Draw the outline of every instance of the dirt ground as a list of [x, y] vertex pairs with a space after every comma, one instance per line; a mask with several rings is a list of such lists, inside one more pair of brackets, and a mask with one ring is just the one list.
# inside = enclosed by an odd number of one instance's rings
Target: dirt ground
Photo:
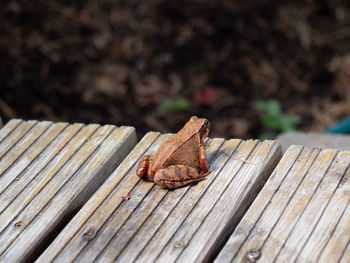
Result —
[[9, 0], [0, 2], [0, 82], [0, 115], [5, 121], [14, 118], [125, 125], [136, 126], [139, 137], [148, 131], [176, 132], [192, 114], [208, 118], [212, 124], [211, 137], [225, 137], [256, 138], [269, 129], [261, 123], [262, 113], [254, 107], [256, 101], [272, 99], [279, 101], [285, 114], [300, 116], [299, 129], [305, 131], [322, 131], [350, 113], [350, 1], [256, 1], [234, 1], [230, 0], [214, 1], [166, 1], [162, 0], [144, 1], [135, 0], [119, 1], [112, 0], [88, 1], [21, 1]]

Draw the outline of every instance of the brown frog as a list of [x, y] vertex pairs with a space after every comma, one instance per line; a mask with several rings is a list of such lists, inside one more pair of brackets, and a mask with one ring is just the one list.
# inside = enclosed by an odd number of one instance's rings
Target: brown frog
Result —
[[140, 178], [145, 177], [150, 180], [163, 187], [171, 189], [181, 187], [185, 185], [205, 179], [209, 173], [208, 168], [209, 168], [204, 146], [204, 141], [208, 136], [210, 124], [208, 120], [194, 116], [190, 118], [190, 119], [180, 131], [169, 140], [161, 145], [154, 157], [148, 156], [144, 156], [139, 162], [136, 173]]

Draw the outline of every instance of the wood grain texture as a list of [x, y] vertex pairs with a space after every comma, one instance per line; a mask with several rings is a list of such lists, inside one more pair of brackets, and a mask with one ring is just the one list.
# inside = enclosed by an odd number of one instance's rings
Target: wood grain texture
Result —
[[[115, 171], [76, 215], [36, 262], [155, 262], [172, 262], [176, 261], [201, 262], [210, 260], [217, 251], [234, 228], [279, 160], [281, 155], [280, 146], [274, 141], [261, 142], [252, 140], [246, 141], [217, 139], [207, 140], [206, 145], [211, 174], [204, 180], [198, 183], [170, 191], [162, 188], [154, 183], [137, 177], [135, 171], [139, 159], [146, 154], [154, 154], [162, 142], [168, 139], [170, 135], [162, 135], [152, 132], [146, 135]], [[130, 193], [130, 200], [123, 200], [123, 197]]]
[[[0, 158], [2, 158], [12, 147], [16, 145], [17, 142], [21, 140], [24, 135], [28, 133], [28, 131], [38, 122], [36, 121], [28, 121], [26, 122], [22, 122], [17, 125], [14, 130], [4, 137], [5, 138], [1, 141], [0, 148]], [[4, 130], [6, 130], [6, 126], [5, 125]]]
[[350, 152], [325, 149], [308, 149], [301, 146], [291, 146], [288, 150], [259, 194], [233, 233], [214, 262], [337, 262], [342, 258], [346, 258], [346, 251], [350, 237], [350, 211], [349, 207], [350, 197], [349, 167], [350, 163]]
[[301, 145], [307, 148], [316, 148], [316, 147], [324, 149], [335, 149], [343, 151], [350, 151], [350, 134], [341, 134], [321, 133], [299, 132], [286, 132], [288, 133], [283, 133], [275, 139], [281, 144], [282, 150], [284, 152], [292, 145]]
[[96, 124], [90, 125], [45, 122], [12, 120], [0, 130], [0, 134], [7, 133], [0, 143], [0, 147], [3, 151], [0, 160], [0, 262], [18, 262], [31, 260], [39, 255], [34, 254], [48, 244], [44, 244], [57, 227], [74, 214], [100, 186], [128, 153], [136, 143], [135, 129], [131, 127], [122, 127], [118, 128], [112, 125], [101, 126]]
[[5, 126], [1, 128], [0, 137], [0, 142], [10, 134], [22, 121], [23, 120], [17, 119], [13, 119], [9, 121]]

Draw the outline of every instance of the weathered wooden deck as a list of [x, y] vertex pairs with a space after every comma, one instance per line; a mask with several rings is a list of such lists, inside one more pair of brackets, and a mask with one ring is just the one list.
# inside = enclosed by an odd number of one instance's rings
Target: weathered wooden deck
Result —
[[349, 204], [350, 196], [350, 152], [333, 150], [307, 149], [300, 146], [292, 146], [287, 151], [277, 167], [235, 230], [217, 258], [216, 262], [300, 262], [350, 262], [350, 208]]
[[196, 184], [170, 191], [135, 176], [137, 161], [145, 154], [154, 154], [162, 142], [171, 136], [150, 132], [136, 145], [135, 130], [130, 127], [122, 127], [29, 121], [11, 120], [0, 131], [0, 262], [22, 262], [26, 261], [49, 262], [200, 262], [292, 262], [350, 262], [350, 181], [350, 153], [345, 151], [313, 149], [296, 146], [290, 147], [281, 160], [281, 149], [276, 141], [208, 139], [206, 145], [211, 173], [207, 179]]
[[0, 262], [16, 262], [33, 260], [47, 244], [72, 216], [90, 197], [133, 147], [136, 142], [135, 130], [130, 127], [124, 127], [118, 128], [111, 125], [101, 126], [96, 124], [85, 126], [81, 124], [73, 124], [30, 121], [12, 120], [0, 130], [0, 252]]

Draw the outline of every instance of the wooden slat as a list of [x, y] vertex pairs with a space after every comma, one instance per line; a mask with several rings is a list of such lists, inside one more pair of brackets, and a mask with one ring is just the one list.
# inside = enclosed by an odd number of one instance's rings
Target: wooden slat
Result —
[[301, 145], [307, 148], [316, 148], [316, 147], [324, 149], [335, 149], [345, 151], [350, 151], [350, 134], [341, 134], [321, 133], [299, 132], [287, 132], [282, 134], [278, 136], [276, 140], [281, 144], [282, 150], [284, 153], [288, 148], [289, 146], [294, 145]]
[[[78, 124], [69, 125], [65, 123], [35, 122], [30, 127], [31, 122], [22, 122], [0, 143], [0, 147], [8, 149], [0, 161], [3, 162], [0, 179], [0, 262], [18, 262], [31, 260], [40, 255], [36, 254], [48, 245], [47, 241], [53, 238], [52, 234], [60, 228], [65, 221], [75, 213], [107, 178], [110, 173], [137, 143], [134, 128], [128, 127], [117, 127], [110, 125], [101, 126], [96, 124], [85, 126]], [[15, 132], [22, 126], [23, 133]], [[15, 145], [10, 146], [9, 140]], [[6, 143], [6, 147], [1, 145]]]
[[[211, 173], [207, 179], [196, 184], [169, 191], [151, 182], [138, 178], [135, 173], [137, 162], [145, 154], [154, 154], [162, 142], [168, 139], [170, 135], [160, 135], [152, 132], [147, 134], [115, 171], [78, 213], [39, 258], [37, 262], [109, 262], [113, 261], [122, 262], [146, 262], [161, 261], [172, 262], [176, 261], [197, 262], [207, 261], [212, 257], [243, 215], [244, 211], [252, 201], [280, 158], [280, 147], [276, 142], [270, 141], [266, 142], [216, 139], [208, 140], [206, 144]], [[130, 200], [123, 200], [122, 196], [130, 195]]]
[[[18, 141], [38, 122], [36, 121], [29, 121], [25, 122], [22, 122], [17, 125], [14, 130], [1, 141], [0, 148], [0, 159], [2, 159], [5, 154], [14, 146], [15, 146]], [[5, 126], [4, 129], [6, 128]]]
[[308, 149], [301, 146], [291, 146], [288, 150], [259, 194], [214, 262], [254, 262], [258, 260], [262, 262], [338, 262], [341, 257], [345, 257], [345, 250], [350, 238], [350, 220], [349, 216], [350, 186], [349, 178], [350, 152], [325, 149]]
[[[46, 183], [58, 170], [62, 165], [75, 151], [75, 147], [79, 147], [82, 142], [78, 143], [77, 136], [70, 142], [70, 146], [64, 147], [83, 126], [82, 124], [77, 124], [66, 126], [69, 124], [59, 123], [53, 126], [46, 136], [44, 135], [38, 143], [33, 145], [32, 149], [29, 150], [33, 158], [29, 158], [24, 156], [30, 165], [26, 167], [22, 166], [20, 169], [16, 169], [16, 165], [10, 168], [6, 174], [0, 178], [0, 183], [3, 178], [14, 178], [11, 183], [1, 194], [0, 211], [0, 223], [2, 218], [9, 218], [15, 214], [14, 208], [20, 209], [28, 203], [42, 188]], [[46, 148], [38, 155], [32, 154], [41, 148]], [[47, 165], [46, 172], [42, 171]], [[7, 207], [7, 211], [3, 212], [6, 207]], [[63, 130], [60, 128], [67, 127]], [[20, 197], [16, 196], [21, 193]], [[26, 191], [22, 190], [26, 187]]]
[[[335, 231], [330, 233], [326, 233], [330, 236], [325, 245], [322, 252], [319, 256], [319, 262], [338, 262], [345, 263], [350, 262], [350, 234], [349, 236], [350, 230], [350, 207], [348, 202], [345, 210], [339, 210], [343, 213], [341, 216], [335, 217], [338, 221], [335, 228], [329, 227], [326, 231]], [[347, 190], [342, 194], [346, 194], [344, 198], [344, 196], [340, 199], [345, 199], [350, 197], [349, 185]]]
[[27, 154], [19, 161], [16, 160], [43, 134], [49, 127], [53, 123], [46, 121], [38, 123], [32, 128], [30, 132], [25, 135], [12, 147], [0, 161], [0, 192], [2, 192], [4, 188], [6, 188], [9, 184], [14, 178], [10, 176], [2, 176], [5, 171], [11, 166], [13, 165], [16, 170], [20, 170], [24, 168], [29, 163], [33, 154], [35, 157], [35, 153], [41, 151], [41, 145], [39, 145], [39, 149], [37, 151], [34, 147], [34, 154], [32, 153], [33, 149], [28, 150]]
[[17, 119], [11, 119], [6, 125], [0, 129], [0, 142], [10, 134], [22, 121], [23, 120]]

